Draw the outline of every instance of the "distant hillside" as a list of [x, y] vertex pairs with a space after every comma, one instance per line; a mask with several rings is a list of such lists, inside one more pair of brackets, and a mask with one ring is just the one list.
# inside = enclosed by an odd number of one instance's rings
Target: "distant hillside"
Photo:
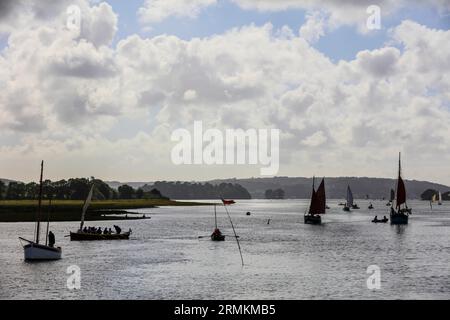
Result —
[[11, 182], [15, 182], [15, 180], [6, 179], [0, 178], [0, 182], [1, 181], [6, 184], [9, 184]]
[[110, 181], [105, 181], [110, 187], [116, 189], [120, 186], [125, 185], [125, 184], [130, 186], [136, 189], [142, 187], [147, 184], [151, 184], [153, 182], [128, 182]]
[[158, 190], [171, 199], [179, 199], [183, 200], [192, 199], [217, 199], [221, 197], [233, 199], [251, 199], [250, 193], [242, 186], [236, 183], [221, 183], [217, 184], [190, 182], [170, 182], [164, 181], [160, 182], [158, 181], [151, 185], [146, 185], [141, 188], [145, 191], [148, 191], [154, 189]]
[[[261, 199], [265, 199], [265, 191], [269, 189], [277, 189], [281, 188], [285, 193], [285, 198], [309, 198], [311, 194], [312, 178], [298, 177], [276, 177], [272, 178], [229, 179], [208, 181], [213, 184], [225, 183], [236, 183], [241, 185], [249, 191], [253, 198]], [[327, 198], [336, 199], [345, 199], [347, 185], [350, 185], [355, 198], [365, 198], [367, 194], [371, 199], [389, 198], [389, 192], [391, 188], [395, 188], [396, 180], [383, 178], [353, 177], [332, 177], [325, 178]], [[450, 187], [443, 185], [425, 181], [405, 180], [408, 198], [413, 199], [420, 199], [421, 194], [427, 189], [441, 190], [442, 193], [450, 191]], [[320, 179], [316, 178], [316, 187], [320, 183]]]

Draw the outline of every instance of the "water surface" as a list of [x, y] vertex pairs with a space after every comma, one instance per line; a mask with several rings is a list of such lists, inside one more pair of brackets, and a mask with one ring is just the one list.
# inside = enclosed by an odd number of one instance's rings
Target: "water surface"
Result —
[[[52, 223], [51, 227], [63, 252], [63, 259], [55, 262], [29, 263], [23, 261], [23, 250], [17, 237], [32, 238], [34, 223], [0, 223], [0, 299], [450, 299], [450, 203], [430, 208], [428, 202], [412, 201], [413, 213], [408, 226], [392, 226], [388, 224], [374, 224], [370, 222], [374, 215], [388, 215], [388, 208], [383, 201], [373, 201], [375, 210], [367, 210], [368, 201], [357, 201], [362, 209], [348, 213], [343, 212], [337, 201], [328, 201], [331, 208], [323, 217], [321, 226], [304, 225], [303, 216], [308, 200], [248, 200], [229, 207], [241, 244], [245, 264], [242, 268], [236, 241], [228, 236], [225, 242], [214, 242], [198, 236], [207, 236], [213, 231], [213, 207], [169, 207], [135, 210], [152, 217], [148, 220], [88, 222], [92, 225], [110, 227], [118, 222], [124, 230], [132, 228], [133, 234], [129, 241], [71, 242], [64, 236], [79, 225], [75, 222]], [[369, 290], [365, 282], [369, 276], [366, 272], [369, 265], [378, 265], [381, 271], [381, 290]], [[81, 290], [67, 290], [67, 267], [77, 265], [81, 270]], [[224, 234], [232, 235], [232, 230], [223, 207], [218, 207], [219, 226]], [[252, 216], [244, 215], [249, 210]]]

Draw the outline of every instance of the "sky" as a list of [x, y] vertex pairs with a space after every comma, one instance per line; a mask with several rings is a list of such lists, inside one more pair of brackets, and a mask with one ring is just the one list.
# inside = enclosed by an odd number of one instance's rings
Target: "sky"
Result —
[[[195, 121], [202, 121], [204, 129], [276, 129], [280, 131], [279, 169], [276, 176], [351, 176], [396, 177], [398, 153], [402, 151], [403, 173], [406, 179], [428, 180], [450, 185], [450, 2], [446, 0], [409, 1], [403, 0], [342, 0], [141, 0], [137, 1], [41, 0], [0, 0], [0, 177], [25, 181], [38, 180], [40, 159], [45, 159], [45, 177], [51, 179], [94, 176], [105, 180], [142, 181], [261, 177], [261, 164], [224, 165], [176, 164], [170, 156], [176, 143], [170, 138], [177, 129], [192, 131]], [[380, 27], [370, 30], [366, 25], [373, 11], [367, 11], [372, 4], [380, 8]]]

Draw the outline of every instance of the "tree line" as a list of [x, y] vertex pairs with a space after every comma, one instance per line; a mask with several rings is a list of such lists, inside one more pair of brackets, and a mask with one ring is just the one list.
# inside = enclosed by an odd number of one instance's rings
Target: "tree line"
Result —
[[226, 183], [215, 184], [207, 183], [181, 182], [179, 181], [173, 182], [163, 181], [159, 181], [151, 185], [144, 185], [141, 189], [146, 190], [156, 189], [161, 191], [165, 195], [173, 199], [189, 199], [193, 200], [204, 199], [219, 199], [222, 197], [228, 199], [251, 199], [251, 196], [247, 189], [238, 184]]
[[[141, 188], [135, 189], [128, 185], [119, 186], [117, 190], [112, 188], [102, 180], [91, 177], [90, 179], [84, 178], [73, 178], [66, 180], [53, 181], [49, 180], [43, 181], [43, 186], [42, 191], [44, 199], [69, 200], [85, 200], [92, 185], [94, 185], [93, 196], [94, 200], [132, 199], [158, 199], [165, 198], [159, 190], [153, 188], [145, 191]], [[7, 184], [0, 180], [0, 200], [34, 200], [39, 198], [39, 184], [34, 182], [27, 183], [11, 181]]]

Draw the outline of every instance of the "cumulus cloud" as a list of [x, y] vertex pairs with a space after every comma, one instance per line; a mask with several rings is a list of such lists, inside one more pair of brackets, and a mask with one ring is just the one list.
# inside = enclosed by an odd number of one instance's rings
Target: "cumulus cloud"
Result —
[[195, 18], [200, 13], [203, 8], [216, 4], [218, 0], [146, 0], [143, 6], [137, 11], [142, 23], [156, 23], [161, 21], [170, 16]]
[[325, 34], [326, 22], [326, 17], [320, 12], [316, 11], [307, 15], [305, 24], [300, 28], [299, 33], [302, 38], [311, 43], [318, 41], [320, 37], [321, 37]]
[[[14, 160], [61, 153], [55, 159], [57, 168], [70, 167], [82, 171], [80, 163], [89, 162], [104, 175], [112, 177], [115, 172], [150, 175], [187, 174], [170, 168], [170, 132], [179, 127], [190, 129], [194, 120], [203, 120], [205, 126], [220, 128], [278, 128], [282, 130], [280, 174], [308, 174], [320, 168], [324, 175], [369, 175], [367, 165], [393, 159], [400, 148], [416, 160], [427, 161], [428, 155], [439, 154], [443, 164], [450, 159], [450, 153], [443, 147], [450, 143], [449, 128], [450, 56], [450, 31], [435, 30], [411, 21], [405, 21], [390, 32], [393, 44], [359, 52], [353, 60], [333, 62], [307, 42], [319, 37], [321, 28], [312, 28], [297, 35], [286, 27], [279, 30], [268, 24], [261, 26], [250, 25], [232, 29], [222, 34], [188, 40], [168, 35], [162, 35], [150, 38], [132, 35], [112, 46], [111, 41], [117, 29], [117, 18], [109, 5], [80, 2], [87, 28], [76, 37], [64, 27], [65, 7], [46, 23], [37, 23], [30, 27], [10, 30], [7, 47], [0, 54], [0, 132], [3, 136], [14, 135], [21, 138], [15, 146], [2, 145], [1, 167], [10, 168], [18, 164]], [[148, 171], [131, 170], [127, 164], [129, 160]], [[122, 159], [121, 154], [127, 154], [129, 159]]]

